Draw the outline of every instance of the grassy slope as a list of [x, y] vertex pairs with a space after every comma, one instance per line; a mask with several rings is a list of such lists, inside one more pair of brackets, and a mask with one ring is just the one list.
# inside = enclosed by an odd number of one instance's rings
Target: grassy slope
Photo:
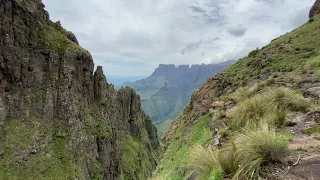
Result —
[[[309, 72], [314, 72], [319, 75], [320, 35], [320, 15], [314, 17], [312, 22], [308, 22], [299, 28], [274, 40], [268, 45], [258, 51], [254, 51], [223, 72], [222, 76], [230, 82], [228, 86], [221, 92], [219, 97], [214, 97], [222, 99], [235, 90], [240, 87], [248, 85], [252, 83], [264, 81], [260, 79], [262, 74], [267, 74], [270, 76], [263, 82], [267, 86], [272, 85], [275, 80], [279, 79], [291, 85], [293, 89], [299, 89], [299, 82], [303, 79], [307, 77]], [[198, 112], [193, 112], [186, 108], [180, 117], [175, 120], [174, 124], [171, 128], [172, 133], [167, 139], [168, 146], [164, 156], [154, 175], [154, 179], [185, 179], [188, 172], [177, 174], [178, 170], [182, 168], [187, 169], [188, 156], [187, 155], [192, 146], [189, 142], [202, 144], [206, 141], [193, 141], [191, 136], [186, 135], [191, 128], [192, 133], [200, 134], [199, 139], [207, 139], [208, 134], [201, 134], [204, 128], [208, 128], [208, 124], [200, 129], [196, 127], [202, 121], [191, 117]], [[194, 123], [187, 121], [196, 121]]]

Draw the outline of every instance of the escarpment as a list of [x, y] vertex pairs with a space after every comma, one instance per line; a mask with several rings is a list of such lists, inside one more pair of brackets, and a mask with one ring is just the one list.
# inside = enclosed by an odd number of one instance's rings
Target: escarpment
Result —
[[98, 66], [95, 72], [92, 58], [89, 52], [80, 47], [75, 36], [61, 27], [60, 22], [54, 23], [49, 20], [49, 16], [40, 0], [0, 0], [0, 158], [0, 179], [125, 179], [145, 179], [150, 176], [157, 163], [159, 150], [156, 129], [141, 108], [140, 98], [132, 88], [122, 88], [117, 92], [112, 85], [107, 83], [102, 68]]

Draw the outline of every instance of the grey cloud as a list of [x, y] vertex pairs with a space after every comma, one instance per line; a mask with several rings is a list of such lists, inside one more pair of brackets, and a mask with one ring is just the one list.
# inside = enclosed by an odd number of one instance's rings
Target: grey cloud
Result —
[[238, 25], [231, 27], [227, 30], [228, 33], [233, 36], [240, 37], [244, 35], [245, 35], [247, 29], [245, 27], [244, 28], [242, 24], [238, 24]]
[[196, 50], [200, 47], [203, 42], [202, 38], [199, 42], [193, 43], [188, 44], [185, 48], [181, 50], [181, 54], [183, 55], [187, 53], [189, 53]]
[[189, 6], [190, 9], [194, 12], [198, 13], [202, 13], [207, 12], [205, 10], [199, 7], [195, 6]]
[[287, 1], [285, 0], [256, 0], [254, 1], [267, 3], [273, 4], [278, 3], [284, 3]]
[[[306, 13], [313, 4], [312, 0], [287, 0], [284, 5], [282, 0], [187, 0], [180, 1], [120, 0], [115, 1], [97, 0], [42, 0], [50, 14], [53, 21], [60, 20], [65, 28], [75, 33], [81, 45], [92, 53], [96, 65], [100, 64], [104, 66], [106, 72], [114, 76], [124, 76], [149, 75], [159, 63], [182, 64], [208, 63], [213, 58], [213, 62], [223, 59], [235, 58], [247, 55], [251, 50], [262, 45], [258, 40], [245, 40], [249, 37], [261, 39], [262, 43], [269, 42], [277, 36], [291, 30], [303, 22], [303, 11], [296, 11], [306, 6]], [[139, 70], [131, 67], [133, 62], [139, 66]], [[281, 26], [287, 28], [281, 30]], [[287, 11], [289, 8], [293, 13]], [[180, 54], [188, 54], [183, 56]]]
[[308, 13], [309, 7], [304, 7], [306, 8], [298, 9], [297, 11], [293, 11], [290, 15], [289, 17], [289, 21], [290, 25], [294, 28], [299, 26], [306, 22], [308, 19]]

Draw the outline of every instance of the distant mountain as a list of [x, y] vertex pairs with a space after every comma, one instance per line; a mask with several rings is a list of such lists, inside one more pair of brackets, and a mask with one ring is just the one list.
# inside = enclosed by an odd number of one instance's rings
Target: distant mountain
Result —
[[124, 85], [130, 86], [136, 90], [139, 95], [140, 93], [143, 108], [150, 117], [155, 124], [158, 124], [167, 120], [173, 119], [180, 113], [190, 100], [191, 94], [194, 90], [200, 87], [208, 78], [217, 73], [220, 72], [236, 62], [237, 61], [229, 61], [218, 64], [210, 64], [192, 65], [190, 68], [189, 65], [178, 65], [180, 66], [160, 64], [158, 68], [150, 76], [145, 79], [140, 80], [133, 83], [127, 83]]

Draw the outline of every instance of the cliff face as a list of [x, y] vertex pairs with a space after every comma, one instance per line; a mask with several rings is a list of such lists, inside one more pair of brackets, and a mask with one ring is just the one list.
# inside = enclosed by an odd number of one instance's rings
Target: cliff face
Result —
[[41, 178], [50, 179], [93, 179], [143, 179], [150, 175], [153, 169], [155, 168], [159, 144], [157, 140], [156, 130], [149, 119], [141, 109], [140, 97], [130, 88], [122, 88], [118, 91], [114, 90], [113, 85], [108, 84], [100, 66], [93, 74], [94, 66], [91, 55], [85, 50], [79, 46], [75, 36], [61, 27], [60, 23], [54, 23], [49, 20], [49, 16], [40, 0], [0, 0], [0, 158], [0, 178], [37, 179]]

